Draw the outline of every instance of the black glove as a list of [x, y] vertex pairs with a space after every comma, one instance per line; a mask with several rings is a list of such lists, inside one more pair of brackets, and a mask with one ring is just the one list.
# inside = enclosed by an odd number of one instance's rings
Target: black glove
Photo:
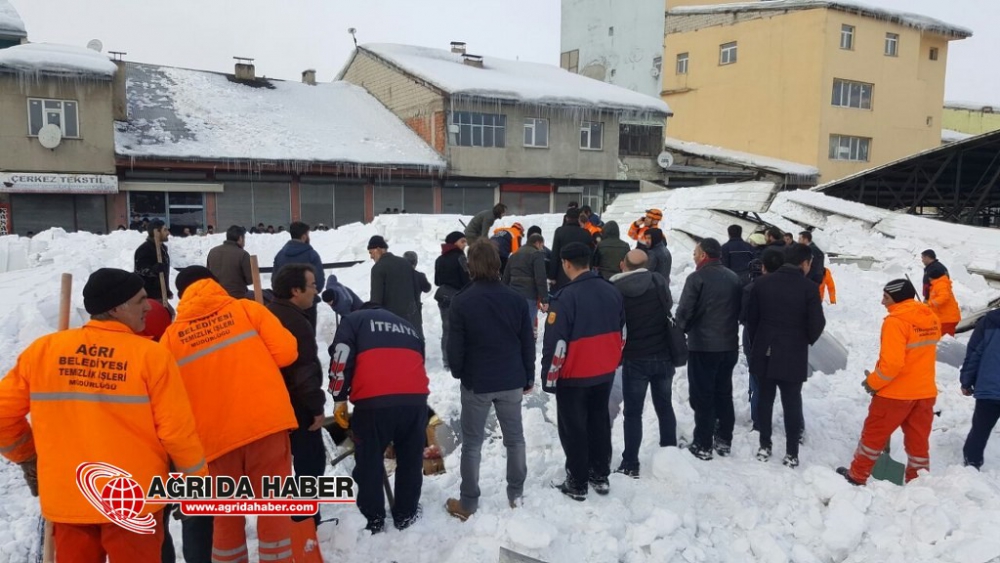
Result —
[[33, 458], [19, 464], [19, 465], [22, 470], [24, 478], [33, 497], [39, 497], [38, 486], [37, 463], [37, 457], [33, 457]]

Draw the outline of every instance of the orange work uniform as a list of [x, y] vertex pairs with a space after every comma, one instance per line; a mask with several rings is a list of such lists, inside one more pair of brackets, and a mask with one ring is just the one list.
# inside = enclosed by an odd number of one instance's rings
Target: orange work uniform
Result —
[[942, 327], [942, 333], [954, 336], [957, 326], [961, 319], [960, 309], [954, 296], [951, 278], [947, 275], [943, 275], [931, 281], [929, 296], [926, 303], [938, 317]]
[[830, 304], [837, 304], [836, 295], [836, 287], [831, 272], [829, 268], [825, 268], [825, 272], [823, 280], [819, 287], [821, 303], [822, 302], [827, 291], [829, 292], [830, 300]]

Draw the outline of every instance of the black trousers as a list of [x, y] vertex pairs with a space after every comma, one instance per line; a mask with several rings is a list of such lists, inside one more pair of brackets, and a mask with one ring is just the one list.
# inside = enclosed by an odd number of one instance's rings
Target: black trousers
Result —
[[690, 404], [694, 412], [695, 425], [693, 441], [696, 447], [703, 450], [710, 450], [713, 446], [713, 437], [717, 436], [723, 442], [731, 445], [735, 423], [732, 378], [733, 370], [738, 360], [738, 350], [723, 352], [708, 352], [690, 351], [688, 362], [688, 373]]
[[442, 321], [442, 337], [441, 344], [443, 364], [445, 370], [449, 368], [448, 352], [447, 349], [449, 337], [450, 321], [449, 317], [450, 311], [450, 306], [442, 306], [439, 302], [439, 309]]
[[791, 382], [765, 378], [758, 378], [759, 393], [757, 422], [760, 433], [760, 447], [772, 447], [773, 410], [776, 393], [780, 388], [786, 438], [786, 454], [798, 457], [799, 448], [799, 439], [802, 432], [803, 415], [802, 410], [802, 382]]
[[599, 478], [607, 478], [610, 473], [610, 465], [612, 452], [611, 441], [611, 424], [608, 406], [613, 381], [596, 385], [582, 387], [559, 384], [556, 389], [557, 412], [559, 436], [566, 458], [566, 470], [574, 486], [586, 489], [591, 474]]
[[966, 463], [977, 468], [982, 467], [984, 451], [991, 433], [1000, 418], [1000, 401], [983, 399], [977, 399], [973, 415], [972, 426], [966, 440], [963, 451]]
[[351, 420], [354, 436], [356, 465], [352, 475], [358, 488], [357, 495], [357, 504], [361, 512], [369, 521], [386, 518], [383, 482], [385, 473], [384, 462], [384, 453], [389, 444], [393, 443], [396, 456], [396, 467], [394, 487], [395, 504], [392, 510], [393, 519], [398, 523], [416, 514], [421, 491], [423, 474], [423, 453], [425, 442], [428, 410], [426, 404], [375, 408], [360, 408], [355, 410]]
[[[322, 436], [322, 430], [309, 431], [307, 426], [301, 426], [290, 433], [290, 441], [294, 472], [295, 476], [321, 476], [325, 474], [327, 455]], [[321, 518], [319, 511], [312, 517], [318, 527]], [[292, 521], [302, 521], [309, 517], [293, 516]]]

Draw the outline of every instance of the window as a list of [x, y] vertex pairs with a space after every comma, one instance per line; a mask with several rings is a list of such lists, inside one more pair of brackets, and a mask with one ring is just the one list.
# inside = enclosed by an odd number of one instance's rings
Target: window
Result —
[[580, 148], [586, 150], [602, 150], [602, 145], [603, 123], [599, 122], [583, 121], [580, 130]]
[[933, 47], [931, 48], [930, 49], [929, 56], [930, 60], [934, 61], [938, 61], [939, 52], [938, 48], [934, 47]]
[[469, 147], [494, 147], [501, 148], [505, 147], [505, 136], [506, 116], [501, 114], [491, 114], [468, 112], [453, 112], [453, 125], [458, 125], [459, 129], [455, 145]]
[[832, 160], [855, 161], [865, 162], [869, 161], [871, 139], [867, 138], [839, 135], [830, 135], [829, 158]]
[[628, 156], [655, 157], [663, 150], [663, 125], [647, 125], [622, 123], [619, 127], [619, 156]]
[[525, 118], [524, 123], [524, 147], [544, 148], [548, 147], [548, 120], [543, 118]]
[[854, 50], [854, 40], [855, 28], [856, 27], [844, 24], [841, 30], [840, 48], [846, 50]]
[[70, 101], [28, 98], [29, 126], [29, 136], [37, 136], [41, 128], [49, 123], [59, 126], [65, 138], [79, 138], [78, 106], [76, 101]]
[[840, 79], [835, 79], [833, 84], [832, 103], [833, 106], [863, 109], [872, 109], [873, 84], [849, 81]]
[[887, 33], [885, 40], [885, 55], [888, 56], [894, 57], [898, 56], [898, 51], [899, 35], [892, 33]]
[[560, 67], [574, 73], [578, 73], [579, 55], [579, 50], [573, 50], [571, 51], [563, 52], [561, 55]]
[[654, 77], [659, 77], [661, 73], [662, 67], [662, 57], [658, 56], [653, 58], [653, 71]]
[[677, 55], [676, 66], [676, 74], [681, 75], [688, 74], [689, 53], [681, 53]]
[[[731, 42], [720, 46], [720, 65], [732, 64], [737, 62], [737, 42]], [[687, 66], [685, 61], [685, 71]]]

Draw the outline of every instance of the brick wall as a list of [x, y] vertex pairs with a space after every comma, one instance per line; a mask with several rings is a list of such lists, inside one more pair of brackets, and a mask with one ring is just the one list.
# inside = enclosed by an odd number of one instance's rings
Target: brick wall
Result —
[[444, 100], [438, 93], [390, 67], [364, 52], [359, 52], [344, 75], [344, 80], [364, 88], [394, 113], [409, 123], [409, 118], [419, 116], [430, 116], [437, 110], [443, 110]]
[[445, 111], [437, 111], [430, 115], [420, 115], [404, 119], [405, 124], [419, 135], [426, 143], [432, 147], [439, 153], [443, 155], [445, 152], [447, 133]]

